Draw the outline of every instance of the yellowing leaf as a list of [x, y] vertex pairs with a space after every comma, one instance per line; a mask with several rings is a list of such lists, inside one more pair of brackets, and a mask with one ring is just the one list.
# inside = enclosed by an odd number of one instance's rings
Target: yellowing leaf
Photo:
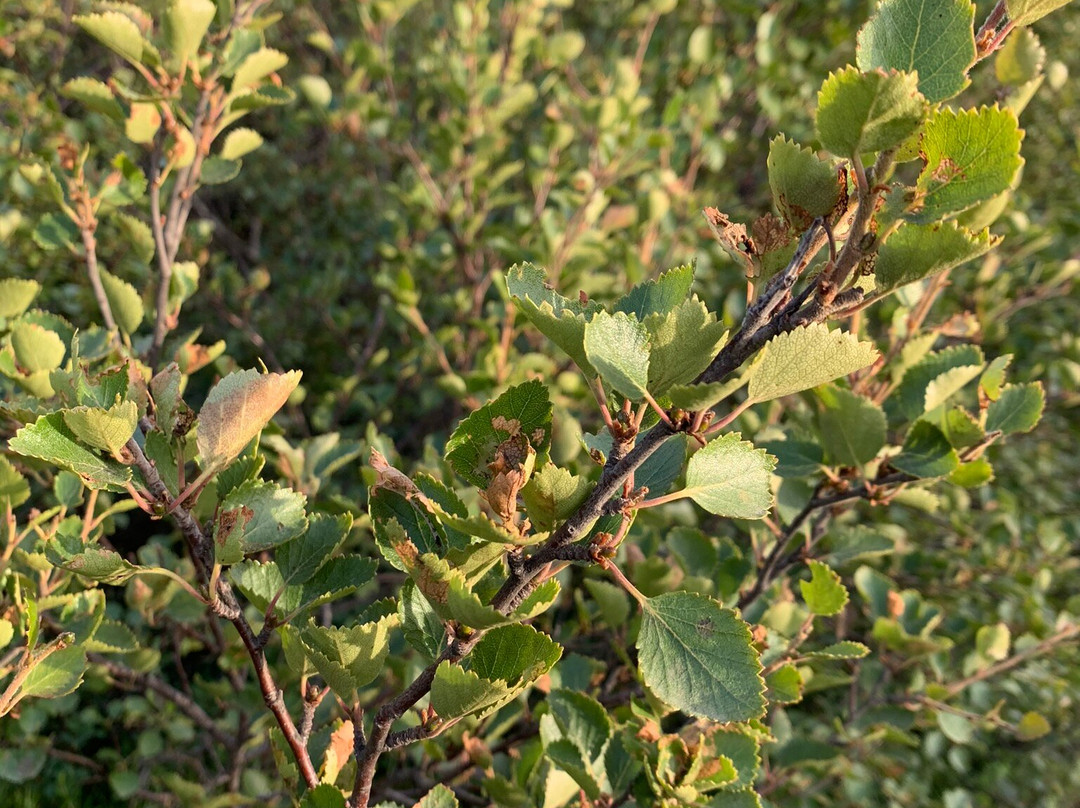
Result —
[[62, 411], [65, 424], [81, 442], [94, 448], [107, 451], [115, 457], [119, 457], [121, 449], [134, 434], [138, 419], [138, 405], [133, 401], [121, 401], [106, 409], [85, 406]]
[[286, 401], [298, 384], [302, 375], [298, 370], [282, 374], [272, 373], [262, 374], [252, 368], [226, 376], [212, 388], [199, 414], [197, 445], [205, 471], [211, 468], [221, 468], [238, 455], [243, 449], [265, 426]]

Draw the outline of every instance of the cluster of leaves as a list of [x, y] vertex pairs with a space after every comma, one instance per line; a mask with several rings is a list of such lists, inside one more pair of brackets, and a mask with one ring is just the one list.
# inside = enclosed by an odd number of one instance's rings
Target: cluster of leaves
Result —
[[[404, 334], [418, 334], [441, 374], [441, 389], [472, 412], [411, 472], [398, 470], [393, 444], [371, 426], [360, 443], [329, 432], [295, 442], [270, 422], [284, 408], [299, 427], [334, 425], [362, 371], [300, 387], [300, 372], [239, 370], [224, 340], [202, 345], [199, 330], [175, 331], [205, 296], [258, 346], [253, 319], [280, 317], [291, 301], [233, 312], [230, 296], [258, 297], [266, 278], [203, 267], [205, 234], [186, 224], [200, 193], [233, 180], [265, 141], [239, 119], [295, 99], [278, 77], [288, 57], [266, 44], [264, 3], [172, 2], [158, 19], [131, 5], [109, 3], [72, 21], [123, 61], [105, 80], [83, 76], [65, 82], [60, 93], [124, 133], [120, 153], [102, 161], [95, 139], [63, 138], [55, 160], [22, 160], [18, 181], [53, 207], [33, 222], [33, 243], [83, 271], [100, 319], [75, 306], [71, 320], [32, 306], [43, 290], [37, 279], [0, 280], [2, 413], [15, 427], [0, 458], [0, 502], [7, 517], [0, 567], [0, 703], [3, 780], [31, 782], [55, 753], [67, 754], [118, 800], [286, 802], [299, 793], [308, 806], [364, 806], [403, 793], [430, 808], [481, 800], [519, 807], [603, 804], [747, 806], [802, 797], [809, 777], [853, 801], [908, 800], [920, 784], [880, 780], [913, 746], [966, 748], [986, 726], [1031, 743], [1050, 733], [1050, 699], [995, 703], [986, 681], [1080, 637], [1074, 606], [1045, 595], [1026, 620], [969, 602], [961, 626], [923, 588], [908, 510], [932, 512], [949, 497], [957, 532], [974, 531], [967, 506], [993, 476], [988, 447], [1036, 426], [1046, 402], [1040, 382], [1008, 383], [1009, 355], [987, 361], [969, 317], [930, 327], [925, 317], [952, 270], [998, 246], [989, 228], [1014, 197], [1021, 166], [1019, 116], [1043, 80], [1043, 48], [1027, 26], [1062, 2], [999, 2], [977, 35], [971, 2], [886, 0], [859, 32], [856, 64], [833, 71], [818, 90], [815, 124], [772, 139], [762, 157], [775, 209], [745, 226], [710, 208], [707, 223], [749, 282], [746, 306], [717, 307], [711, 260], [685, 264], [613, 296], [623, 279], [589, 275], [598, 262], [625, 259], [627, 279], [640, 278], [655, 259], [664, 223], [689, 211], [696, 172], [723, 167], [722, 146], [682, 135], [709, 122], [698, 83], [676, 86], [656, 126], [633, 123], [653, 107], [642, 86], [649, 37], [681, 20], [669, 2], [643, 7], [638, 56], [619, 59], [595, 91], [575, 80], [587, 39], [572, 28], [546, 38], [570, 13], [509, 4], [501, 21], [482, 3], [456, 5], [443, 41], [422, 43], [407, 2], [360, 8], [364, 36], [347, 51], [311, 16], [309, 42], [348, 75], [348, 98], [331, 110], [334, 92], [318, 74], [296, 81], [309, 107], [353, 139], [386, 146], [404, 126], [388, 37], [417, 52], [416, 99], [438, 121], [419, 144], [402, 137], [401, 213], [359, 231], [378, 266], [360, 286], [383, 291]], [[76, 747], [65, 752], [40, 733], [81, 698], [119, 685], [138, 691], [109, 717], [142, 728], [137, 738], [85, 756], [106, 727], [92, 708], [64, 729]], [[976, 63], [992, 55], [1002, 90], [993, 106], [953, 107]], [[439, 294], [481, 322], [473, 336], [431, 329]], [[368, 449], [366, 508], [329, 480]], [[694, 27], [679, 59], [708, 76], [711, 26]], [[556, 376], [560, 360], [516, 335], [525, 322], [549, 339], [582, 373]], [[470, 299], [449, 292], [449, 272], [418, 284], [444, 257], [473, 285]], [[655, 176], [639, 148], [688, 163], [684, 178]], [[1002, 576], [997, 553], [1020, 535], [1005, 523], [977, 574]], [[567, 181], [559, 169], [583, 132], [590, 166]], [[756, 60], [768, 67], [775, 15], [762, 16]], [[526, 135], [541, 87], [550, 95], [545, 125]], [[377, 411], [401, 390], [391, 384], [362, 391]], [[161, 764], [165, 738], [188, 745], [176, 768]], [[931, 793], [959, 806], [972, 795], [949, 781]], [[645, 208], [614, 203], [634, 182], [647, 192]], [[371, 341], [348, 360], [386, 364]], [[1062, 563], [1069, 542], [1044, 538], [1045, 553]], [[429, 53], [453, 41], [450, 69]], [[543, 239], [529, 249], [514, 235], [533, 228]], [[548, 280], [583, 288], [573, 299]], [[406, 766], [382, 763], [404, 747]]]

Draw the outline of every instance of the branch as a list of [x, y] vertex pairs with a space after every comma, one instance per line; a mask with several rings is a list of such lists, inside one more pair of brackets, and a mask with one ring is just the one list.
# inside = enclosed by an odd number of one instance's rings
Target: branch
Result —
[[[216, 598], [212, 598], [210, 607], [213, 613], [228, 620], [236, 629], [251, 659], [265, 703], [275, 717], [282, 732], [293, 753], [305, 782], [309, 788], [316, 788], [319, 780], [307, 749], [285, 705], [283, 696], [267, 664], [263, 646], [247, 621], [231, 587], [223, 577], [217, 577]], [[178, 504], [171, 513], [186, 540], [200, 581], [205, 588], [209, 586], [214, 565], [212, 544], [196, 520], [186, 508]], [[157, 471], [133, 436], [127, 443], [126, 447], [152, 495], [163, 505], [171, 501], [171, 495]]]
[[101, 280], [96, 253], [96, 241], [93, 226], [87, 222], [80, 227], [85, 253], [87, 271], [94, 296], [101, 312], [106, 328], [111, 332], [117, 332], [117, 325]]
[[957, 695], [971, 685], [1007, 671], [1034, 657], [1039, 656], [1050, 651], [1059, 644], [1074, 639], [1080, 638], [1080, 624], [1070, 624], [1037, 644], [1026, 649], [969, 676], [946, 686], [946, 697], [951, 697]]

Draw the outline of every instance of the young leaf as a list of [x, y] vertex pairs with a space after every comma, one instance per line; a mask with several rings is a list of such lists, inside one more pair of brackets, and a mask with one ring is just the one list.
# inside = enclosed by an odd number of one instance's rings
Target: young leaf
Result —
[[1001, 238], [990, 234], [987, 228], [975, 234], [951, 221], [927, 225], [903, 224], [889, 236], [880, 247], [874, 267], [876, 293], [891, 291], [913, 282], [927, 278], [981, 256], [1000, 243]]
[[824, 147], [840, 157], [853, 157], [898, 146], [918, 129], [925, 114], [926, 102], [918, 90], [918, 77], [911, 73], [877, 70], [862, 73], [852, 65], [828, 76], [819, 93], [816, 126], [818, 137]]
[[459, 808], [459, 803], [454, 793], [445, 785], [439, 784], [426, 794], [413, 808]]
[[11, 329], [9, 338], [19, 370], [28, 374], [32, 374], [41, 371], [49, 371], [59, 367], [66, 353], [64, 342], [55, 332], [35, 323], [22, 321], [15, 324]]
[[300, 640], [307, 658], [335, 693], [347, 702], [351, 702], [355, 691], [372, 681], [381, 671], [389, 649], [390, 629], [397, 624], [397, 614], [392, 614], [374, 621], [349, 627], [323, 627], [312, 622], [300, 631]]
[[920, 148], [925, 164], [917, 180], [912, 210], [907, 218], [918, 224], [928, 224], [961, 212], [1006, 190], [1011, 186], [1024, 161], [1020, 155], [1021, 132], [1015, 112], [994, 106], [960, 111], [944, 108], [932, 112], [924, 128]]
[[537, 329], [563, 350], [589, 378], [597, 375], [586, 358], [583, 346], [585, 323], [603, 307], [592, 301], [584, 303], [563, 297], [548, 286], [545, 273], [537, 267], [527, 263], [513, 266], [507, 273], [506, 280], [508, 291], [515, 304]]
[[227, 159], [217, 156], [211, 156], [204, 161], [201, 173], [199, 178], [201, 183], [205, 185], [216, 185], [226, 183], [237, 177], [243, 165], [240, 160]]
[[647, 316], [658, 314], [666, 314], [688, 298], [694, 280], [694, 266], [690, 264], [675, 268], [663, 273], [656, 280], [648, 280], [636, 286], [614, 305], [614, 311], [632, 315], [640, 322], [644, 322]]
[[30, 493], [29, 484], [5, 456], [0, 455], [0, 511], [5, 511], [9, 507], [13, 509], [19, 506], [29, 498]]
[[748, 627], [732, 610], [724, 608], [713, 599], [689, 592], [673, 592], [644, 600], [642, 622], [637, 642], [639, 665], [646, 685], [664, 702], [691, 715], [721, 722], [741, 721], [762, 716], [766, 707], [760, 661], [751, 644], [752, 638]]
[[544, 531], [551, 531], [557, 523], [572, 514], [584, 500], [592, 486], [591, 482], [582, 477], [573, 475], [567, 470], [549, 463], [533, 474], [528, 483], [522, 488], [521, 493], [530, 520], [537, 529]]
[[885, 444], [887, 427], [885, 412], [874, 402], [844, 389], [829, 385], [818, 389], [817, 395], [823, 407], [818, 416], [818, 424], [823, 448], [831, 464], [843, 466], [859, 466], [872, 460]]
[[632, 317], [620, 312], [612, 315], [600, 311], [586, 324], [584, 332], [584, 347], [588, 360], [604, 381], [621, 394], [632, 400], [640, 400], [648, 395], [647, 389], [649, 373], [649, 333], [645, 326]]
[[243, 127], [231, 130], [226, 137], [220, 153], [221, 157], [226, 160], [236, 160], [260, 147], [264, 141], [261, 135], [252, 129]]
[[1017, 725], [1017, 736], [1020, 741], [1031, 741], [1043, 737], [1051, 732], [1052, 728], [1048, 720], [1043, 716], [1037, 712], [1029, 711], [1023, 715]]
[[899, 470], [920, 478], [941, 477], [949, 474], [959, 466], [959, 460], [957, 454], [939, 429], [926, 421], [917, 421], [910, 430], [904, 442], [901, 453], [890, 459], [891, 465]]
[[910, 419], [916, 419], [930, 408], [928, 398], [931, 383], [952, 371], [958, 372], [948, 376], [935, 388], [933, 398], [940, 403], [944, 391], [951, 387], [953, 393], [979, 374], [984, 362], [982, 351], [975, 345], [957, 345], [925, 356], [906, 371], [897, 390], [895, 397], [903, 414]]
[[34, 666], [23, 682], [19, 692], [20, 697], [29, 697], [56, 698], [73, 692], [81, 683], [86, 667], [85, 649], [79, 644], [52, 652], [43, 660]]
[[79, 441], [96, 449], [108, 451], [113, 457], [119, 458], [121, 449], [134, 434], [138, 420], [138, 407], [134, 401], [127, 400], [117, 403], [107, 409], [91, 407], [79, 407], [62, 411], [65, 423]]
[[990, 403], [987, 412], [986, 427], [987, 431], [1000, 430], [1006, 434], [1027, 432], [1034, 428], [1041, 417], [1044, 406], [1044, 392], [1041, 382], [1016, 385], [1004, 385], [998, 399]]
[[802, 677], [794, 664], [788, 663], [781, 666], [767, 676], [765, 681], [768, 691], [768, 698], [770, 702], [780, 704], [792, 704], [801, 701], [803, 694], [803, 687], [804, 683]]
[[749, 370], [748, 398], [756, 403], [766, 401], [818, 386], [867, 366], [877, 358], [878, 354], [872, 342], [861, 342], [852, 334], [838, 330], [831, 330], [823, 323], [813, 323], [776, 336], [767, 342]]
[[89, 488], [122, 492], [131, 477], [131, 469], [111, 459], [101, 458], [76, 442], [74, 435], [64, 422], [62, 412], [55, 412], [38, 418], [34, 423], [20, 429], [9, 442], [9, 448], [17, 453], [43, 460], [73, 472], [79, 476]]
[[1037, 36], [1028, 28], [1023, 28], [1012, 33], [1007, 39], [995, 58], [995, 73], [999, 83], [1020, 86], [1034, 80], [1041, 74], [1047, 53], [1041, 45]]
[[747, 519], [761, 519], [772, 505], [772, 494], [769, 487], [770, 474], [775, 467], [775, 460], [763, 451], [755, 448], [752, 443], [741, 441], [740, 433], [729, 433], [711, 442], [692, 456], [687, 467], [686, 487], [682, 493], [711, 513], [722, 516]]
[[269, 75], [285, 66], [288, 61], [287, 55], [280, 51], [264, 47], [247, 56], [236, 70], [231, 87], [234, 94], [238, 90], [250, 87]]
[[72, 19], [78, 26], [107, 47], [134, 64], [142, 63], [143, 47], [143, 38], [138, 27], [128, 16], [116, 11], [108, 11], [100, 14], [76, 15]]
[[111, 88], [105, 83], [89, 77], [77, 77], [66, 82], [59, 92], [62, 96], [78, 101], [89, 109], [103, 114], [117, 122], [124, 120], [125, 115]]
[[286, 401], [300, 381], [301, 373], [295, 370], [284, 374], [270, 373], [262, 374], [252, 368], [231, 374], [220, 380], [211, 390], [199, 413], [197, 444], [204, 470], [219, 469], [228, 464], [263, 428]]
[[870, 653], [870, 649], [862, 643], [851, 641], [843, 641], [805, 654], [808, 658], [817, 659], [842, 660], [863, 658]]
[[461, 421], [446, 444], [445, 458], [457, 474], [478, 488], [485, 489], [492, 482], [493, 474], [490, 464], [494, 462], [501, 444], [522, 435], [536, 453], [537, 462], [545, 462], [550, 444], [552, 409], [546, 386], [538, 380], [532, 380], [511, 388]]
[[215, 4], [209, 0], [172, 0], [164, 15], [164, 30], [169, 49], [181, 62], [196, 57], [201, 42], [216, 14]]
[[848, 593], [838, 574], [822, 562], [812, 560], [807, 562], [812, 574], [811, 581], [800, 581], [800, 589], [807, 606], [814, 615], [828, 616], [838, 614], [848, 602]]
[[1017, 26], [1027, 26], [1069, 3], [1071, 0], [1005, 0], [1009, 19]]
[[856, 57], [858, 68], [866, 73], [876, 68], [917, 73], [919, 90], [931, 102], [939, 102], [955, 96], [969, 84], [967, 73], [976, 56], [973, 26], [975, 7], [971, 0], [885, 0], [858, 34]]
[[116, 323], [120, 330], [127, 334], [133, 334], [143, 320], [144, 312], [141, 298], [134, 286], [104, 270], [100, 270], [100, 274], [103, 287]]
[[815, 218], [829, 213], [836, 204], [840, 192], [835, 168], [828, 162], [820, 159], [809, 149], [779, 135], [771, 141], [767, 163], [769, 182], [774, 202], [788, 224], [797, 230], [805, 229]]
[[419, 591], [412, 580], [407, 580], [401, 590], [398, 600], [399, 604], [398, 611], [404, 636], [410, 645], [430, 660], [434, 660], [439, 654], [446, 639], [444, 625], [427, 600]]

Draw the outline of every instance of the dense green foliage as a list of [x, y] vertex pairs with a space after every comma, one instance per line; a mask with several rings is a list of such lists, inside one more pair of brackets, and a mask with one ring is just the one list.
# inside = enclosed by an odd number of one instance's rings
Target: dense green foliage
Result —
[[0, 401], [0, 804], [561, 806], [1073, 805], [1080, 696], [1078, 563], [1080, 351], [1073, 287], [1080, 230], [1077, 14], [1058, 0], [826, 2], [587, 3], [382, 0], [352, 4], [192, 0], [141, 3], [0, 3]]

